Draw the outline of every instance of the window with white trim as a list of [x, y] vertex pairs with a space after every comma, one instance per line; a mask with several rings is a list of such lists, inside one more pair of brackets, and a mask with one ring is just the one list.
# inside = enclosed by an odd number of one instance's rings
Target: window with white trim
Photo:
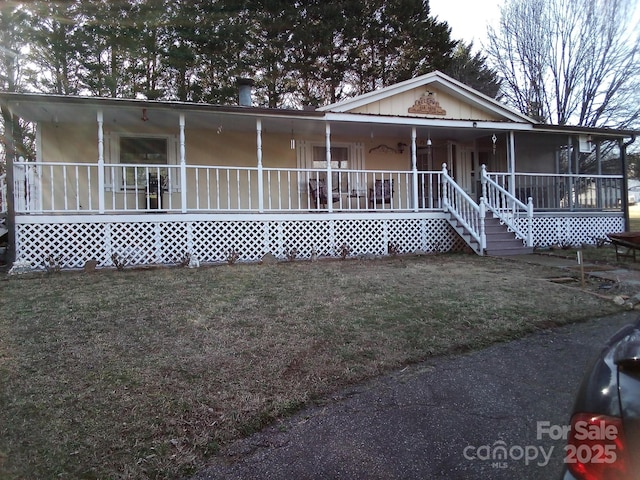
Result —
[[[363, 174], [351, 172], [348, 170], [362, 170], [364, 166], [364, 148], [362, 143], [331, 143], [331, 154], [332, 187], [343, 194], [365, 189]], [[303, 142], [298, 142], [297, 153], [299, 169], [315, 169], [326, 170], [327, 166], [326, 157], [326, 144], [319, 142]], [[301, 191], [307, 188], [308, 178], [300, 184]], [[321, 178], [325, 176], [319, 174]]]
[[176, 164], [176, 143], [174, 137], [167, 135], [148, 135], [114, 134], [110, 136], [111, 154], [112, 164], [124, 165], [112, 172], [112, 183], [114, 188], [119, 191], [141, 190], [146, 189], [149, 179], [155, 179], [161, 182], [164, 190], [177, 191], [180, 184], [177, 169], [168, 167]]
[[[348, 172], [341, 171], [350, 169], [349, 154], [349, 148], [344, 146], [332, 146], [330, 150], [331, 154], [332, 186], [334, 190], [342, 193], [349, 192], [349, 176]], [[314, 145], [312, 153], [313, 157], [312, 162], [312, 168], [317, 169], [327, 169], [326, 154], [326, 147]]]
[[133, 164], [137, 167], [124, 167], [122, 177], [122, 187], [126, 187], [126, 189], [140, 188], [146, 186], [148, 177], [158, 177], [167, 178], [167, 168], [158, 167], [161, 165], [167, 165], [168, 155], [168, 142], [167, 138], [150, 137], [120, 137], [120, 164]]

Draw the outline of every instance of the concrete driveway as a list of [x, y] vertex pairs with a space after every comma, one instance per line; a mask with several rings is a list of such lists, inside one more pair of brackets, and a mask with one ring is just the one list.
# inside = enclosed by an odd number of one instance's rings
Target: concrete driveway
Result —
[[431, 360], [347, 390], [282, 422], [231, 446], [220, 454], [209, 468], [195, 476], [193, 480], [218, 479], [435, 479], [552, 479], [561, 477], [565, 441], [556, 438], [557, 427], [568, 424], [573, 399], [585, 369], [598, 353], [604, 341], [622, 326], [635, 320], [637, 313], [630, 312], [538, 333], [517, 341], [496, 345], [478, 352]]

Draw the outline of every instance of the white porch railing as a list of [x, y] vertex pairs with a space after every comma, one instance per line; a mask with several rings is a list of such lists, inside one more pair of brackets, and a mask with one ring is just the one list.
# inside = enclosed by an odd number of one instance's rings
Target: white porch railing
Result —
[[452, 214], [470, 236], [476, 241], [478, 246], [477, 253], [482, 255], [486, 247], [485, 216], [486, 214], [484, 197], [477, 204], [448, 174], [446, 164], [444, 164], [442, 173], [443, 193], [442, 201], [444, 210]]
[[553, 174], [523, 173], [492, 173], [487, 174], [489, 178], [516, 197], [525, 204], [531, 196], [536, 210], [567, 210], [571, 211], [584, 210], [620, 210], [621, 206], [623, 179], [623, 175]]
[[[413, 171], [356, 170], [332, 170], [333, 191], [327, 203], [311, 196], [310, 180], [326, 181], [328, 170], [217, 166], [104, 164], [104, 185], [99, 185], [99, 164], [47, 162], [15, 162], [15, 185], [17, 213], [108, 213], [131, 212], [270, 212], [349, 211], [415, 211], [441, 208], [441, 172], [417, 172], [418, 192], [413, 186]], [[375, 187], [377, 181], [387, 185], [388, 196]]]
[[[483, 198], [487, 199], [487, 208], [498, 218], [514, 232], [516, 236], [526, 242], [527, 247], [533, 247], [533, 242], [532, 226], [533, 224], [533, 199], [529, 197], [526, 204], [521, 201], [513, 195], [489, 176], [486, 171], [486, 166], [482, 164], [481, 173], [482, 192]], [[526, 223], [526, 231], [519, 227], [522, 223]], [[521, 222], [521, 218], [526, 218], [526, 222]]]
[[[98, 163], [24, 162], [18, 160], [14, 165], [14, 189], [16, 212], [20, 214], [39, 213], [110, 213], [133, 212], [329, 212], [426, 211], [443, 209], [443, 172], [437, 171], [331, 170], [332, 195], [327, 195], [331, 201], [324, 203], [311, 195], [309, 180], [326, 180], [328, 172], [323, 169], [298, 169], [221, 166], [104, 164], [102, 176]], [[507, 192], [512, 192], [523, 203], [523, 195], [530, 193], [537, 210], [552, 209], [573, 210], [590, 208], [620, 211], [619, 201], [622, 181], [621, 176], [606, 176], [487, 173], [487, 177]], [[449, 203], [461, 192], [450, 186]], [[376, 184], [385, 185], [390, 195], [383, 195], [384, 189], [375, 188]], [[6, 210], [6, 198], [2, 197], [2, 208]], [[6, 187], [1, 194], [6, 196]]]

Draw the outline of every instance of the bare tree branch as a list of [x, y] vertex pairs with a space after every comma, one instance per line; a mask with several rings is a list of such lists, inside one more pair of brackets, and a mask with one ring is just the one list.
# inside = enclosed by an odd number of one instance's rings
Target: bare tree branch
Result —
[[611, 127], [632, 128], [640, 118], [640, 92], [637, 88], [640, 78], [640, 32], [632, 24], [634, 0], [507, 0], [501, 9], [501, 19], [498, 29], [489, 28], [487, 52], [489, 60], [504, 79], [502, 83], [503, 98], [522, 112], [541, 122], [599, 127], [606, 126]]

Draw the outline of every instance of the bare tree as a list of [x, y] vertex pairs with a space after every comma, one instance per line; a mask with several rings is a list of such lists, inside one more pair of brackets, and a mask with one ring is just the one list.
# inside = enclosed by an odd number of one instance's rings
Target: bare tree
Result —
[[634, 22], [633, 15], [637, 0], [507, 0], [501, 9], [501, 18], [498, 30], [489, 27], [487, 55], [490, 61], [503, 78], [502, 87], [503, 98], [522, 112], [542, 122], [597, 127], [613, 127], [628, 128], [638, 124], [640, 117], [640, 93], [637, 86], [640, 82], [640, 32]]

